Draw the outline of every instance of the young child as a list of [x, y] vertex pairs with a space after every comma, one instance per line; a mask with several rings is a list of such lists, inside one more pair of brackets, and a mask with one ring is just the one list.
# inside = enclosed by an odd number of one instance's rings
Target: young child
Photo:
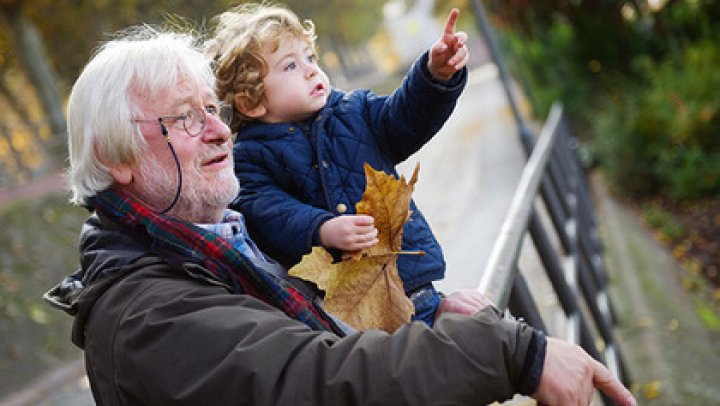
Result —
[[[468, 54], [465, 32], [454, 32], [459, 10], [451, 10], [441, 37], [412, 67], [400, 87], [390, 96], [379, 96], [368, 90], [356, 90], [348, 93], [331, 88], [328, 77], [318, 64], [313, 23], [308, 20], [301, 23], [295, 14], [283, 7], [245, 3], [220, 15], [214, 37], [205, 46], [216, 63], [218, 97], [234, 107], [231, 128], [238, 135], [234, 149], [235, 171], [241, 183], [241, 191], [233, 206], [244, 214], [251, 234], [261, 249], [287, 267], [294, 265], [317, 244], [323, 246], [336, 256], [344, 251], [355, 251], [370, 247], [378, 242], [372, 216], [354, 214], [355, 203], [359, 202], [366, 186], [363, 163], [396, 176], [395, 166], [420, 148], [440, 129], [451, 113], [466, 83]], [[411, 216], [403, 231], [403, 250], [424, 250], [424, 256], [401, 255], [398, 259], [398, 268], [406, 293], [415, 305], [415, 318], [431, 325], [441, 297], [431, 284], [444, 276], [445, 264], [441, 249], [423, 215], [411, 201]]]

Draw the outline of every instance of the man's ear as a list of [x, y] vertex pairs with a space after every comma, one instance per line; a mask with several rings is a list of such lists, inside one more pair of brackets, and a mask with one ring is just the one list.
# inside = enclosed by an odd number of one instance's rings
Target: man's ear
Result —
[[265, 106], [261, 102], [254, 106], [251, 106], [249, 101], [247, 97], [241, 94], [236, 94], [234, 98], [235, 106], [237, 110], [245, 116], [254, 119], [258, 119], [262, 117], [266, 114], [267, 110]]
[[104, 155], [95, 144], [95, 153], [97, 158], [103, 166], [107, 168], [113, 178], [117, 183], [122, 185], [126, 185], [132, 182], [133, 178], [133, 166], [129, 164], [125, 163], [118, 163], [110, 164]]
[[123, 185], [127, 185], [131, 183], [133, 179], [133, 170], [129, 165], [125, 164], [117, 164], [109, 168], [111, 176], [114, 178], [117, 183]]

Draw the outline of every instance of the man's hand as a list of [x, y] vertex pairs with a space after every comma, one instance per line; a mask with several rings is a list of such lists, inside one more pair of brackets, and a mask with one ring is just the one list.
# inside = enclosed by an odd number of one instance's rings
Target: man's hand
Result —
[[374, 226], [374, 218], [368, 215], [342, 215], [329, 220], [322, 225], [319, 231], [321, 243], [324, 247], [331, 248], [336, 248], [345, 251], [351, 252], [369, 248], [378, 243], [377, 230]]
[[442, 313], [456, 313], [471, 316], [488, 306], [495, 305], [487, 297], [477, 290], [460, 290], [452, 293], [442, 299], [435, 316], [436, 320]]
[[606, 367], [592, 358], [580, 347], [552, 337], [547, 337], [547, 344], [545, 360], [540, 382], [536, 392], [533, 396], [541, 405], [580, 405], [585, 406], [590, 405], [595, 388], [599, 389], [620, 405], [627, 406], [635, 406], [636, 402], [631, 392], [627, 389], [608, 371]]
[[469, 57], [469, 53], [466, 45], [467, 37], [466, 33], [462, 32], [455, 33], [455, 26], [459, 13], [459, 9], [452, 9], [446, 22], [443, 35], [432, 47], [429, 52], [428, 69], [431, 75], [435, 80], [442, 81], [448, 81], [454, 74], [465, 66]]

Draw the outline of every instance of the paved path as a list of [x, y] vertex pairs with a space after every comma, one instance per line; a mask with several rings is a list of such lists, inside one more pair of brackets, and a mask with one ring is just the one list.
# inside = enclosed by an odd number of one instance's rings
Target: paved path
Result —
[[59, 172], [48, 176], [33, 180], [22, 185], [12, 188], [0, 189], [0, 206], [24, 199], [30, 199], [42, 197], [52, 193], [61, 193], [66, 189], [65, 174]]
[[[720, 405], [720, 333], [711, 331], [702, 324], [697, 312], [703, 301], [694, 293], [683, 288], [683, 278], [686, 272], [640, 223], [635, 213], [611, 197], [601, 179], [595, 179], [598, 201], [598, 214], [606, 250], [606, 260], [610, 281], [610, 290], [620, 317], [620, 324], [616, 332], [620, 344], [624, 349], [630, 372], [642, 404], [663, 405]], [[649, 400], [656, 391], [657, 397]]]
[[446, 278], [437, 284], [444, 292], [477, 287], [494, 242], [498, 234], [522, 171], [525, 160], [519, 141], [516, 127], [493, 64], [471, 71], [468, 85], [460, 99], [455, 111], [441, 131], [421, 150], [399, 166], [400, 172], [409, 176], [416, 163], [420, 162], [420, 173], [414, 196], [416, 202], [429, 221], [444, 250], [447, 264]]

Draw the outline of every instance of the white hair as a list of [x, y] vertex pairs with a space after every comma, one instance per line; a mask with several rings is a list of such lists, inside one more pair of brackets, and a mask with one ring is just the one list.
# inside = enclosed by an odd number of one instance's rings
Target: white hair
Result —
[[142, 95], [143, 99], [153, 100], [176, 84], [179, 77], [186, 77], [197, 85], [214, 89], [215, 81], [209, 58], [201, 52], [197, 39], [192, 34], [173, 32], [163, 32], [150, 26], [138, 26], [124, 31], [121, 37], [108, 41], [100, 47], [83, 70], [73, 87], [69, 98], [67, 111], [68, 119], [69, 157], [68, 180], [72, 192], [71, 203], [85, 205], [88, 198], [110, 187], [114, 181], [107, 166], [122, 164], [134, 165], [147, 143], [140, 134], [138, 124], [133, 121], [141, 113], [131, 95]]

